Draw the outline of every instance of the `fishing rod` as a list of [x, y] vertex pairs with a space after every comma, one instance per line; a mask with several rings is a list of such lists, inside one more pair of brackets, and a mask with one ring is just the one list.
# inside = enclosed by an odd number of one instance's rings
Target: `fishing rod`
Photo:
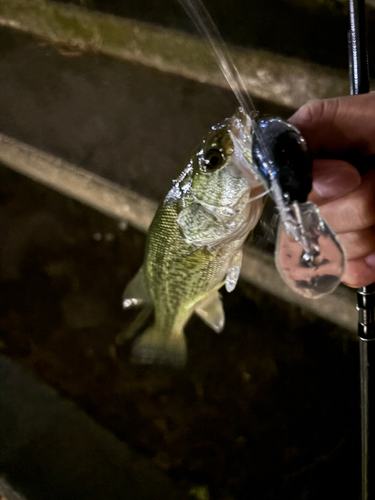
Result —
[[[373, 436], [370, 431], [371, 424], [374, 419], [370, 398], [371, 381], [374, 377], [375, 358], [375, 320], [374, 316], [375, 304], [375, 284], [357, 289], [358, 330], [359, 342], [360, 368], [361, 423], [361, 482], [362, 500], [371, 500], [375, 499], [374, 472], [370, 473], [373, 466]], [[369, 92], [370, 81], [369, 77], [366, 35], [365, 0], [349, 0], [349, 8], [350, 28], [348, 36], [349, 56], [350, 94], [355, 95], [364, 94]]]

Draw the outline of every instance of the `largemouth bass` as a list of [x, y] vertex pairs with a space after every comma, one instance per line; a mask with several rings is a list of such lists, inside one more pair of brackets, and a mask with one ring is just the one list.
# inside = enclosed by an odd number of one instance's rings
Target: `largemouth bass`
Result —
[[218, 291], [224, 284], [229, 292], [235, 288], [240, 273], [243, 243], [260, 218], [263, 206], [264, 190], [252, 167], [251, 146], [251, 119], [240, 109], [234, 116], [213, 127], [210, 132], [197, 148], [185, 169], [173, 183], [172, 187], [158, 209], [149, 230], [144, 262], [138, 273], [124, 291], [123, 304], [125, 308], [137, 305], [155, 308], [155, 323], [134, 340], [133, 355], [135, 360], [144, 363], [160, 362], [181, 365], [186, 361], [186, 346], [183, 328], [194, 311], [216, 332], [222, 331], [225, 320], [222, 302]]

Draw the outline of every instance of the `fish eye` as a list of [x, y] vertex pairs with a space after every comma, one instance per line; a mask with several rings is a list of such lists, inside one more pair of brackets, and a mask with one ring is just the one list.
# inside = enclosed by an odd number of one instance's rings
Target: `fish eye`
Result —
[[220, 151], [216, 149], [211, 149], [205, 154], [204, 159], [204, 161], [205, 165], [208, 170], [212, 170], [217, 168], [223, 165], [224, 161], [224, 156], [221, 151]]

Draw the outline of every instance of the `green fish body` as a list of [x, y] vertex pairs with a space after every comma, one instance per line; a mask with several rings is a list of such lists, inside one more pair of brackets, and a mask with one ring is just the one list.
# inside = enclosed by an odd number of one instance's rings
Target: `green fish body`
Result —
[[187, 167], [174, 182], [173, 186], [159, 207], [149, 229], [144, 263], [136, 276], [126, 288], [123, 299], [124, 308], [136, 305], [153, 306], [155, 313], [154, 324], [138, 337], [133, 343], [133, 356], [138, 362], [147, 363], [157, 362], [183, 365], [186, 359], [186, 347], [183, 328], [194, 311], [217, 333], [224, 328], [224, 312], [218, 289], [225, 284], [228, 291], [232, 291], [236, 286], [241, 266], [243, 243], [260, 218], [263, 206], [262, 188], [252, 169], [251, 148], [251, 119], [240, 111], [235, 116], [214, 127], [195, 152]]

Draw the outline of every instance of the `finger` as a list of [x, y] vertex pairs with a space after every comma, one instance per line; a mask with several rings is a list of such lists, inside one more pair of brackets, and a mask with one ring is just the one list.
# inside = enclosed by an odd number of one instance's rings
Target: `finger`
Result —
[[[375, 282], [375, 266], [369, 265], [366, 259], [358, 259], [354, 260], [348, 261], [346, 267], [342, 280], [343, 283], [350, 287], [357, 288], [367, 286]], [[374, 265], [375, 263], [375, 257], [374, 259]]]
[[339, 160], [327, 160], [319, 159], [313, 161], [312, 180], [313, 178], [312, 191], [309, 196], [309, 200], [318, 205], [320, 205], [341, 197], [358, 188], [361, 183], [361, 177], [357, 169], [347, 162]]
[[375, 230], [373, 226], [372, 228], [347, 233], [339, 234], [339, 240], [345, 250], [348, 260], [352, 260], [366, 257], [375, 251]]
[[310, 149], [314, 155], [319, 155], [324, 152], [333, 152], [351, 151], [363, 155], [375, 155], [375, 143], [373, 139], [375, 135], [375, 95], [371, 93], [357, 96], [349, 96], [309, 102], [301, 108], [288, 120], [299, 129], [305, 138]]
[[370, 171], [362, 177], [362, 181], [359, 187], [345, 196], [339, 198], [322, 205], [319, 209], [322, 216], [328, 223], [336, 233], [344, 233], [368, 228], [375, 225], [375, 171]]

